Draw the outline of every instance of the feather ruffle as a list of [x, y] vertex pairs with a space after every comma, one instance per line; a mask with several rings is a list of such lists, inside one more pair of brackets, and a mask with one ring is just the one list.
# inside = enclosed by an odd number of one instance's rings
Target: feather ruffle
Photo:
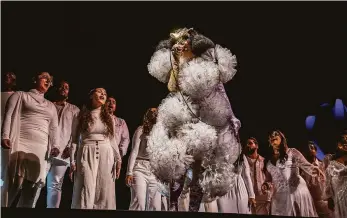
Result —
[[147, 67], [150, 74], [161, 82], [165, 83], [168, 82], [169, 78], [169, 73], [171, 69], [172, 68], [170, 59], [171, 53], [169, 49], [162, 48], [154, 53]]
[[220, 45], [216, 45], [215, 50], [215, 56], [218, 62], [218, 68], [220, 72], [220, 78], [223, 83], [225, 83], [231, 80], [236, 73], [237, 71], [235, 68], [237, 64], [237, 60], [235, 55], [233, 55], [229, 49], [221, 47]]
[[217, 142], [217, 134], [215, 128], [202, 122], [192, 123], [184, 124], [179, 130], [177, 136], [181, 141], [183, 143], [187, 145], [187, 153], [191, 155], [196, 159], [202, 159], [207, 153], [212, 151], [215, 149]]
[[183, 92], [194, 99], [201, 99], [209, 95], [214, 89], [219, 82], [219, 73], [217, 65], [211, 61], [205, 61], [201, 58], [196, 58], [186, 64], [184, 64], [178, 77], [179, 85]]
[[153, 172], [161, 181], [165, 182], [169, 182], [173, 179], [179, 179], [186, 171], [188, 167], [185, 164], [182, 159], [182, 157], [185, 153], [186, 149], [186, 145], [181, 143], [177, 138], [169, 139], [167, 130], [160, 122], [154, 125], [152, 130], [148, 138], [148, 145], [147, 150], [149, 154], [151, 167]]
[[161, 123], [167, 128], [170, 130], [174, 130], [185, 123], [191, 121], [193, 117], [191, 111], [195, 114], [198, 112], [196, 110], [192, 103], [191, 99], [187, 96], [183, 96], [179, 93], [173, 93], [171, 94], [170, 94], [163, 100], [158, 109], [158, 113], [157, 122]]

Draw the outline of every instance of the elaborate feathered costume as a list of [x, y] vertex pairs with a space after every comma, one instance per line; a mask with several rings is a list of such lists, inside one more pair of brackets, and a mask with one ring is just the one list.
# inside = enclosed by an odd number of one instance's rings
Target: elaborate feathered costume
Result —
[[[204, 201], [212, 201], [217, 197], [225, 195], [230, 189], [234, 180], [233, 164], [239, 156], [241, 147], [237, 139], [237, 133], [241, 123], [234, 115], [224, 88], [223, 83], [230, 81], [236, 72], [236, 57], [227, 49], [215, 44], [209, 39], [193, 30], [184, 28], [170, 34], [170, 39], [160, 42], [148, 65], [149, 73], [163, 83], [168, 83], [168, 87], [171, 93], [164, 99], [159, 107], [157, 121], [148, 139], [148, 149], [154, 174], [163, 182], [181, 181], [187, 170], [191, 165], [190, 157], [194, 158], [195, 171], [199, 171], [197, 182], [200, 187], [200, 191], [204, 196]], [[197, 162], [200, 169], [196, 169]]]

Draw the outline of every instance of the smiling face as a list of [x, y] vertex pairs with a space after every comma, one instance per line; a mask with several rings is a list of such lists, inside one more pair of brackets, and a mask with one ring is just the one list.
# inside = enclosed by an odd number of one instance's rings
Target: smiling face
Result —
[[107, 97], [106, 106], [110, 114], [114, 114], [114, 113], [116, 110], [116, 101], [113, 97], [109, 97], [108, 99]]
[[106, 90], [102, 88], [96, 88], [93, 92], [90, 97], [92, 101], [92, 106], [93, 108], [97, 108], [105, 104], [107, 96]]
[[46, 93], [48, 90], [52, 85], [52, 81], [53, 79], [51, 75], [47, 72], [42, 72], [37, 76], [35, 81], [36, 85], [36, 87], [35, 88], [42, 93]]

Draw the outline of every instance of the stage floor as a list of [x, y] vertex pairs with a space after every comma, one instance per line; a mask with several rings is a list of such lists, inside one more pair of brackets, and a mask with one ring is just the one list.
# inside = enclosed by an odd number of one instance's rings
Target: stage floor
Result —
[[117, 210], [113, 211], [109, 210], [82, 210], [62, 209], [58, 209], [36, 208], [33, 209], [29, 208], [1, 208], [1, 213], [2, 217], [6, 218], [15, 217], [25, 217], [36, 218], [40, 217], [51, 218], [55, 217], [64, 218], [75, 218], [79, 217], [84, 218], [121, 218], [119, 217], [143, 218], [147, 217], [154, 218], [181, 218], [202, 217], [206, 218], [219, 217], [243, 217], [247, 218], [254, 217], [272, 217], [270, 216], [249, 215], [237, 214], [206, 213], [176, 212], [154, 211], [137, 211]]

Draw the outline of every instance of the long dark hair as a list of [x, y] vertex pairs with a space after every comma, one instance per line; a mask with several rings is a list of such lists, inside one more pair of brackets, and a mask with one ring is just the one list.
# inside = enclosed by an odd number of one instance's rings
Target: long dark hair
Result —
[[156, 122], [158, 113], [156, 108], [149, 108], [146, 112], [143, 118], [143, 133], [147, 135], [149, 134], [153, 127]]
[[[92, 89], [94, 90], [91, 90], [88, 96], [89, 97], [85, 104], [83, 106], [81, 111], [79, 115], [79, 126], [78, 128], [82, 134], [83, 133], [88, 132], [89, 128], [89, 125], [94, 123], [91, 112], [93, 108], [92, 107], [92, 101], [90, 98], [96, 91], [96, 89]], [[114, 135], [114, 126], [111, 115], [109, 114], [105, 105], [106, 104], [102, 105], [100, 116], [101, 120], [105, 125], [106, 126], [106, 130], [105, 135], [111, 137], [109, 136], [113, 137]]]
[[[270, 142], [270, 138], [273, 137], [278, 136], [282, 139], [281, 140], [279, 151], [279, 157], [280, 163], [282, 163], [283, 164], [286, 160], [288, 156], [286, 152], [287, 144], [287, 140], [283, 133], [279, 130], [273, 130], [269, 136], [269, 144]], [[274, 156], [273, 150], [272, 152], [271, 163], [274, 165], [276, 165], [276, 162], [273, 156]], [[270, 146], [271, 148], [271, 143]]]

